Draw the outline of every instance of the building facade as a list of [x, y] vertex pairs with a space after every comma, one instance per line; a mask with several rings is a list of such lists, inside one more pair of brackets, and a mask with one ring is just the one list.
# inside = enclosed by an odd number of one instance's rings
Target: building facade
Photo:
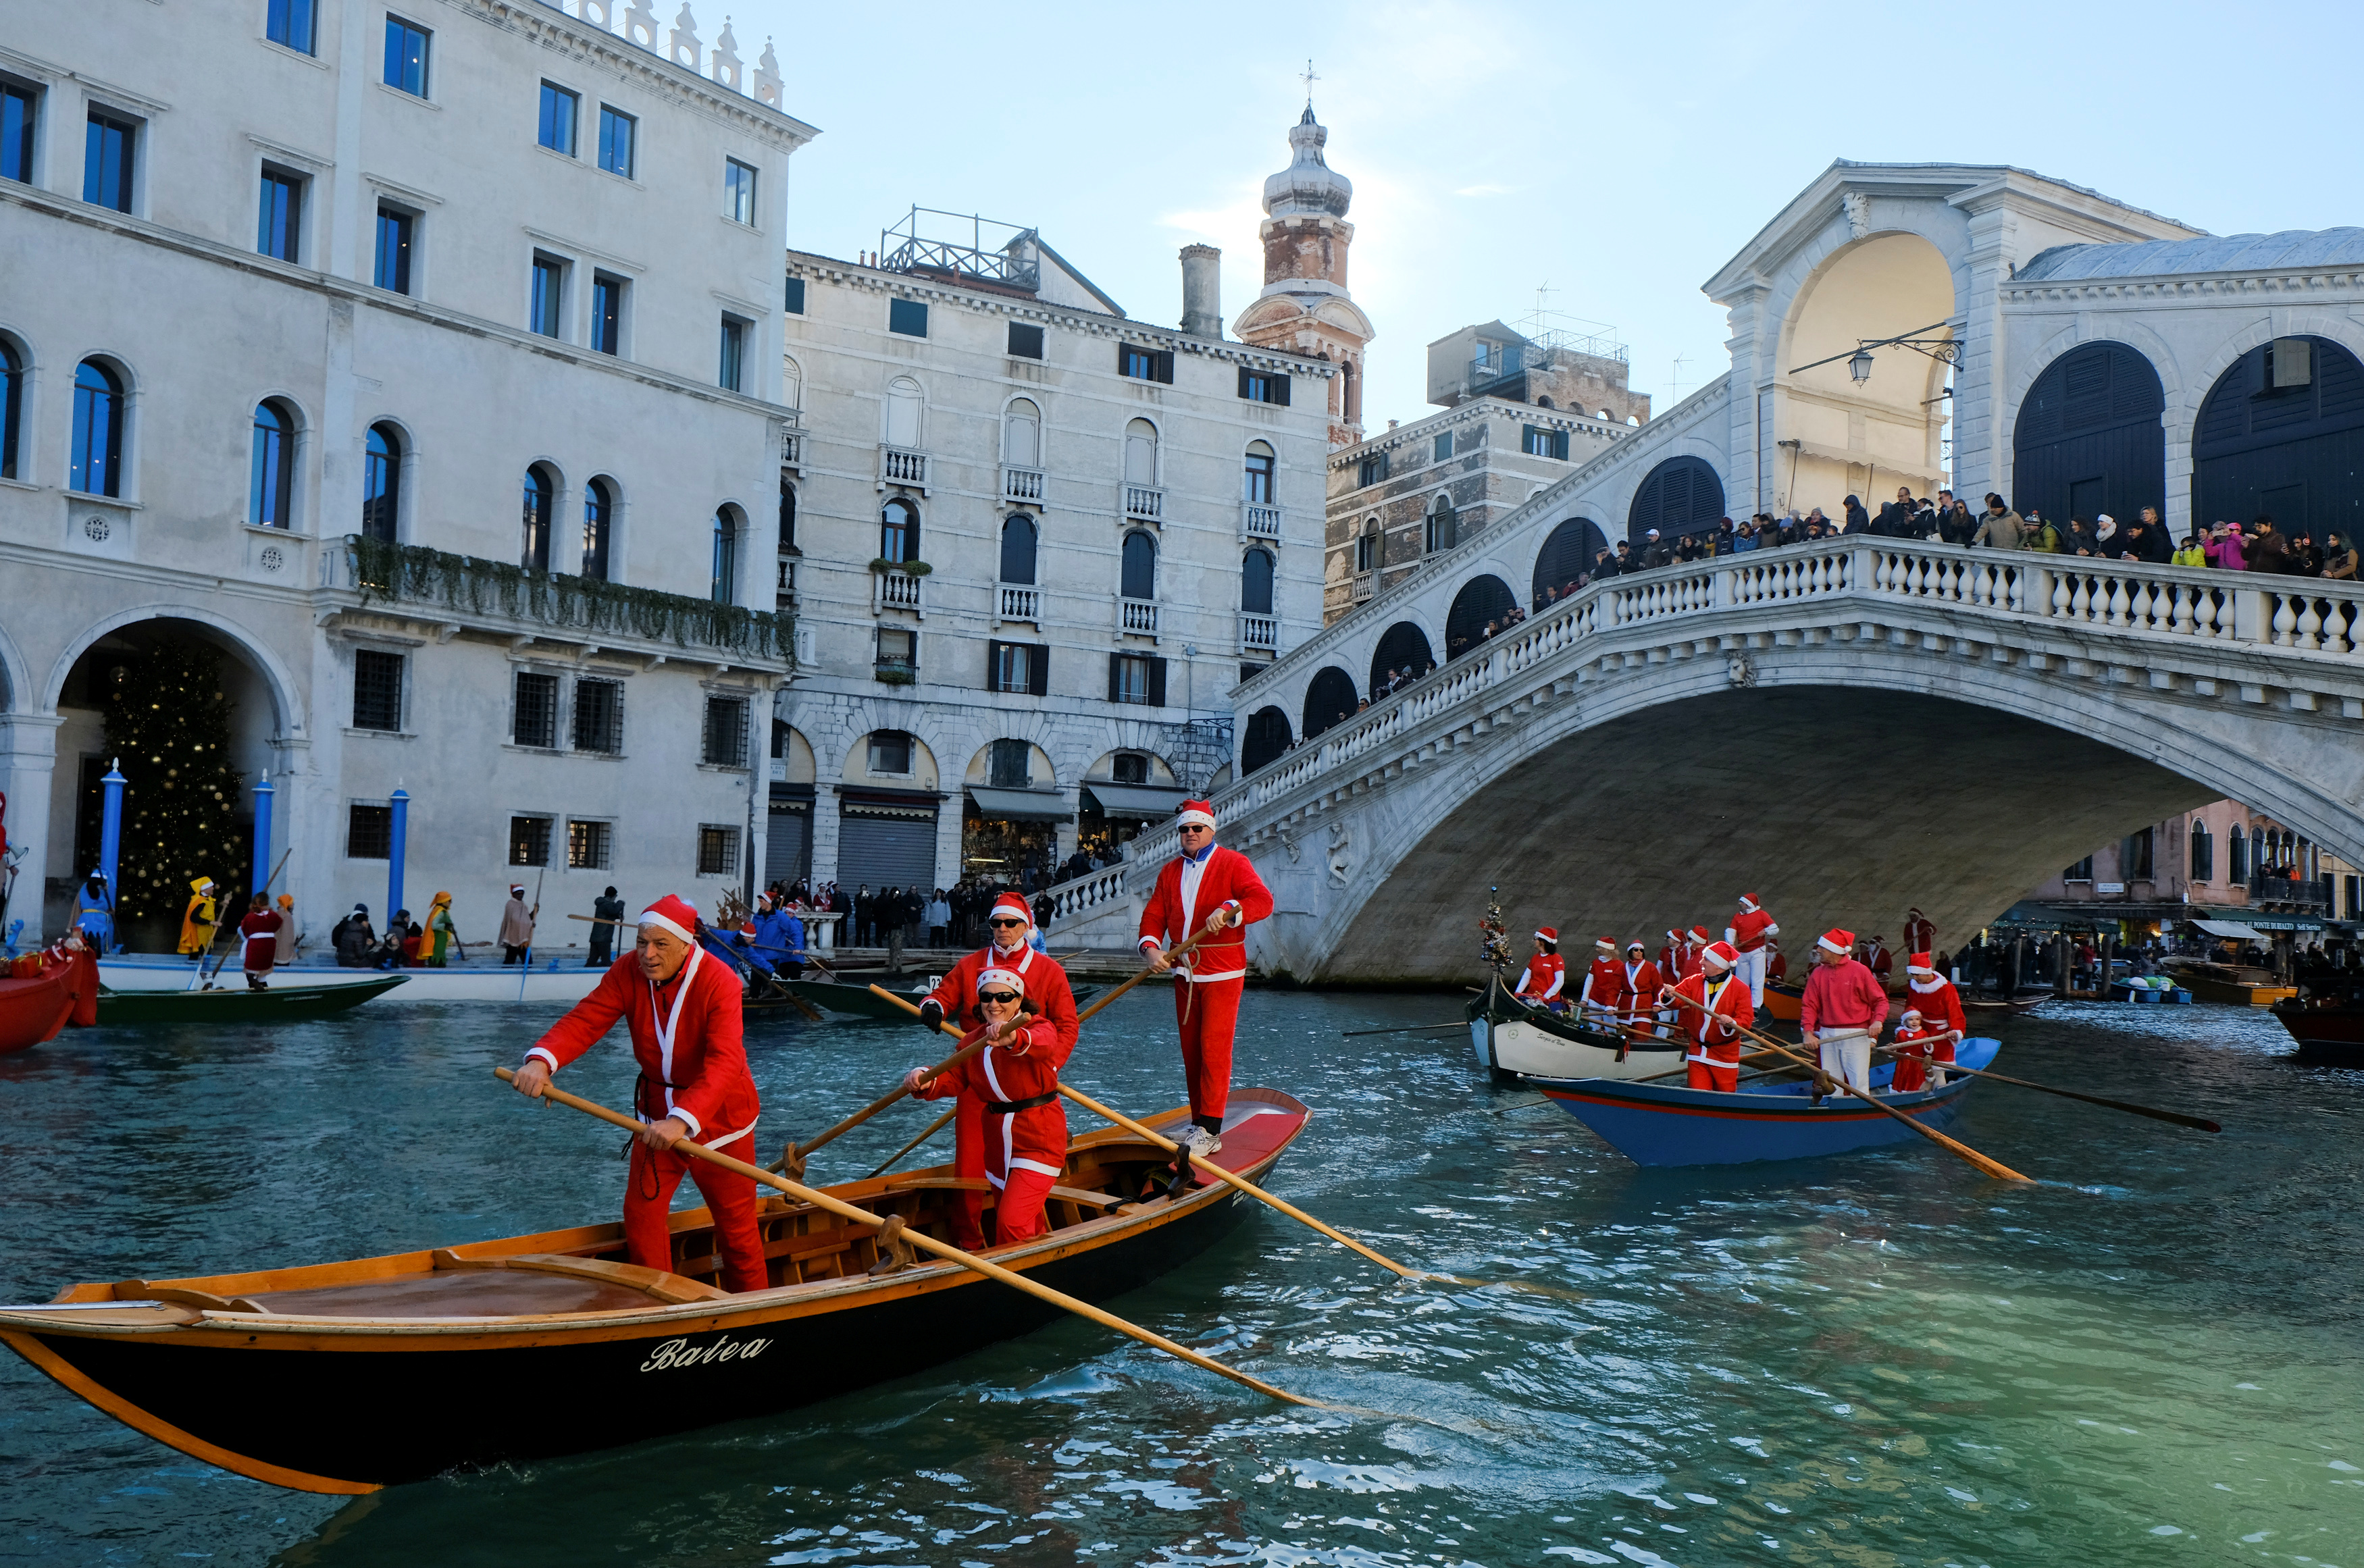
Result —
[[108, 711], [162, 659], [217, 661], [241, 822], [268, 774], [272, 831], [243, 863], [147, 864], [124, 898], [162, 896], [174, 924], [188, 878], [207, 873], [238, 895], [277, 862], [316, 942], [357, 901], [383, 926], [396, 881], [417, 918], [446, 889], [463, 938], [488, 939], [508, 882], [542, 882], [545, 926], [615, 883], [632, 899], [739, 884], [766, 825], [753, 793], [771, 695], [790, 670], [790, 640], [762, 561], [791, 409], [780, 396], [780, 271], [789, 156], [815, 132], [784, 113], [770, 49], [751, 77], [727, 28], [711, 49], [680, 24], [662, 42], [648, 7], [507, 0], [178, 6], [93, 0], [14, 30], [0, 51], [0, 325], [6, 462], [0, 466], [0, 754], [25, 934], [61, 930], [95, 853], [100, 775], [119, 760], [128, 820], [164, 789], [175, 758], [123, 756]]
[[2177, 922], [2195, 919], [2233, 920], [2259, 930], [2309, 933], [2364, 918], [2364, 878], [2351, 863], [2266, 814], [2227, 799], [2140, 828], [2102, 847], [2032, 890], [2013, 916], [2115, 925], [2122, 940], [2174, 932]]
[[1352, 200], [1352, 183], [1327, 165], [1324, 150], [1328, 132], [1316, 119], [1310, 99], [1300, 122], [1288, 132], [1293, 162], [1266, 182], [1262, 201], [1266, 217], [1259, 226], [1266, 284], [1258, 297], [1239, 316], [1233, 329], [1242, 341], [1329, 361], [1337, 367], [1327, 385], [1328, 440], [1333, 448], [1356, 443], [1363, 435], [1362, 389], [1365, 350], [1377, 330], [1350, 295], [1347, 261], [1355, 228], [1344, 219]]

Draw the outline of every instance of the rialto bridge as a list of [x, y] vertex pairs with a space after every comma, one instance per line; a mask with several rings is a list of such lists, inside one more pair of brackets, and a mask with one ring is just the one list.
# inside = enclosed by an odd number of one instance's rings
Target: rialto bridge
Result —
[[[1215, 799], [1224, 840], [1254, 855], [1279, 906], [1254, 939], [1263, 966], [1311, 980], [1459, 979], [1477, 968], [1474, 921], [1496, 886], [1513, 928], [1556, 923], [1580, 953], [1593, 934], [1654, 935], [1677, 920], [1721, 925], [1738, 892], [1756, 892], [1796, 930], [1832, 922], [1886, 929], [1912, 903], [1951, 935], [1977, 927], [2101, 840], [2218, 797], [2238, 798], [2353, 861], [2364, 856], [2364, 593], [2347, 584], [1869, 538], [1746, 553], [1596, 583], [1488, 639], [1485, 625], [1560, 583], [1595, 540], [1711, 527], [1717, 517], [1935, 490], [1946, 467], [1973, 506], [1990, 489], [2056, 518], [2158, 506], [2172, 530], [2269, 510], [2288, 533], [2364, 524], [2364, 229], [2220, 239], [2019, 170], [1834, 165], [1709, 284], [1731, 314], [1734, 370], [1475, 537], [1438, 551], [1233, 691], [1239, 774]], [[1122, 865], [1059, 888], [1054, 935], [1100, 945], [1128, 944], [1142, 898], [1174, 842], [1165, 831], [1134, 840]], [[1377, 696], [1388, 669], [1434, 658], [1441, 668]], [[1870, 343], [1871, 375], [1812, 362]]]

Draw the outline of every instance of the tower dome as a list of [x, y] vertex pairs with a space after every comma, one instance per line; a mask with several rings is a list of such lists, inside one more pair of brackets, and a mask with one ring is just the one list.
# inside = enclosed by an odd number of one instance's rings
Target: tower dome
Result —
[[1327, 167], [1322, 151], [1327, 137], [1326, 128], [1317, 122], [1310, 101], [1299, 122], [1288, 133], [1294, 155], [1290, 167], [1266, 179], [1262, 203], [1268, 216], [1317, 215], [1344, 218], [1352, 202], [1352, 182]]

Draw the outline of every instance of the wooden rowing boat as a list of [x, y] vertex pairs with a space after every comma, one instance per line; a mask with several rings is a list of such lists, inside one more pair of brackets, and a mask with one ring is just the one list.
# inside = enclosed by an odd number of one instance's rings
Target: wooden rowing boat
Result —
[[2049, 993], [2038, 995], [2015, 997], [2011, 999], [1974, 999], [1967, 995], [1960, 998], [1965, 1013], [1977, 1012], [1994, 1014], [2024, 1015], [2056, 998]]
[[2169, 959], [2161, 967], [2202, 1001], [2269, 1007], [2298, 996], [2297, 987], [2279, 984], [2270, 971], [2256, 966], [2226, 964], [2199, 960]]
[[1472, 1043], [1480, 1067], [1496, 1075], [1559, 1078], [1592, 1077], [1632, 1079], [1668, 1071], [1679, 1066], [1685, 1044], [1679, 1040], [1634, 1040], [1615, 1031], [1589, 1027], [1568, 1017], [1529, 1006], [1509, 994], [1498, 975], [1466, 1006]]
[[[73, 964], [52, 958], [45, 960], [39, 973], [17, 978], [0, 978], [0, 1054], [24, 1050], [54, 1038], [69, 1020], [76, 997]], [[6, 965], [0, 965], [0, 974], [6, 974]]]
[[273, 984], [264, 991], [250, 990], [242, 983], [208, 991], [154, 992], [120, 992], [103, 987], [97, 1000], [97, 1022], [101, 1027], [180, 1025], [205, 1026], [267, 1024], [307, 1020], [343, 1011], [407, 984], [407, 974], [392, 973], [326, 985]]
[[[72, 1285], [49, 1304], [0, 1307], [0, 1340], [91, 1405], [190, 1456], [276, 1485], [351, 1495], [459, 1470], [574, 1454], [814, 1402], [960, 1355], [1065, 1317], [1059, 1308], [945, 1262], [902, 1262], [865, 1228], [777, 1195], [764, 1196], [759, 1218], [774, 1287], [737, 1296], [720, 1290], [710, 1216], [703, 1209], [675, 1211], [669, 1272], [626, 1264], [620, 1224], [603, 1224], [316, 1266]], [[1090, 1302], [1135, 1289], [1213, 1243], [1248, 1212], [1241, 1195], [1199, 1172], [1180, 1196], [1137, 1197], [1168, 1156], [1120, 1128], [1076, 1137], [1049, 1203], [1046, 1236], [987, 1253], [997, 1262]], [[1277, 1090], [1233, 1089], [1219, 1162], [1252, 1181], [1263, 1181], [1310, 1118], [1306, 1106]], [[952, 1198], [985, 1184], [940, 1167], [826, 1188], [838, 1198], [949, 1240]], [[1188, 1124], [1185, 1108], [1144, 1119], [1164, 1136]]]

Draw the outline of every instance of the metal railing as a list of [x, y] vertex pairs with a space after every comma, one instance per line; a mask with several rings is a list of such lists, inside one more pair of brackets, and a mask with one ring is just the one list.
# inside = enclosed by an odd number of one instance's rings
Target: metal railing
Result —
[[1283, 514], [1281, 508], [1273, 506], [1252, 503], [1243, 503], [1242, 531], [1245, 538], [1278, 540], [1282, 535]]
[[[1032, 291], [1039, 287], [1040, 269], [1035, 251], [1037, 230], [971, 216], [914, 206], [902, 221], [881, 232], [882, 270], [899, 272], [930, 271], [951, 273]], [[920, 234], [923, 218], [955, 220], [950, 224], [925, 226], [948, 228], [965, 223], [972, 229], [967, 242]]]
[[874, 611], [880, 609], [902, 609], [917, 612], [922, 609], [922, 587], [924, 577], [898, 571], [890, 570], [875, 573]]
[[1004, 621], [1040, 622], [1041, 590], [1032, 586], [998, 584], [998, 618]]
[[1039, 469], [1012, 467], [1004, 467], [1003, 473], [1002, 495], [1007, 500], [1040, 503], [1044, 497], [1044, 473]]
[[880, 477], [887, 483], [909, 484], [924, 488], [927, 482], [928, 457], [923, 453], [882, 444], [880, 450]]
[[1127, 484], [1122, 486], [1122, 508], [1125, 517], [1155, 522], [1162, 521], [1164, 494], [1161, 488]]
[[1155, 636], [1159, 630], [1159, 605], [1154, 601], [1119, 597], [1120, 627], [1124, 633]]

